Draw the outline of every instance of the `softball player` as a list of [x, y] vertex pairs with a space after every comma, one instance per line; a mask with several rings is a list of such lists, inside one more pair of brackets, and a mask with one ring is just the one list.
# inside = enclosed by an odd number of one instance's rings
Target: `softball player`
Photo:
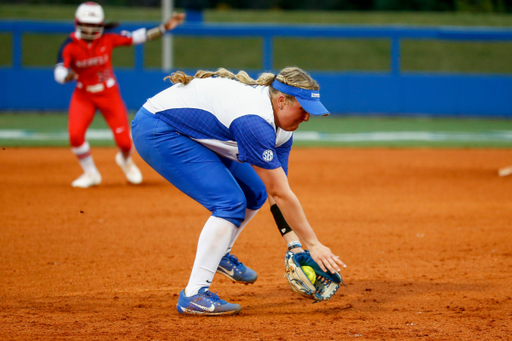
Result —
[[321, 102], [318, 84], [304, 71], [296, 67], [284, 68], [278, 75], [266, 72], [254, 81], [243, 70], [236, 75], [222, 68], [216, 72], [200, 71], [193, 78], [178, 71], [169, 77], [174, 85], [149, 99], [138, 112], [132, 123], [132, 130], [135, 146], [140, 156], [153, 168], [176, 187], [212, 212], [200, 235], [195, 259], [188, 285], [180, 294], [176, 309], [183, 314], [213, 315], [234, 314], [240, 311], [240, 305], [226, 302], [208, 290], [216, 272], [243, 283], [253, 283], [258, 275], [229, 253], [237, 237], [266, 201], [268, 192], [272, 203], [276, 202], [293, 231], [284, 236], [291, 248], [300, 249], [299, 237], [310, 251], [313, 258], [323, 269], [338, 270], [343, 263], [325, 246], [319, 242], [288, 182], [288, 159], [292, 143], [292, 132], [312, 115], [329, 115]]
[[132, 148], [127, 112], [114, 75], [111, 63], [113, 49], [119, 46], [137, 45], [159, 37], [165, 32], [173, 29], [184, 20], [185, 14], [175, 14], [165, 23], [155, 28], [147, 30], [142, 28], [130, 33], [122, 34], [104, 33], [104, 13], [102, 8], [99, 4], [92, 2], [85, 2], [78, 7], [75, 14], [75, 23], [76, 31], [71, 34], [62, 45], [58, 55], [58, 60], [54, 70], [55, 81], [62, 84], [76, 80], [76, 87], [72, 96], [69, 108], [69, 120], [68, 127], [72, 152], [76, 155], [84, 173], [79, 178], [72, 182], [73, 187], [86, 188], [100, 184], [102, 179], [91, 155], [90, 145], [85, 139], [86, 130], [93, 120], [96, 109], [100, 111], [114, 134], [114, 138], [119, 150], [115, 158], [116, 162], [121, 168], [130, 183], [137, 184], [142, 183], [142, 174], [131, 158]]

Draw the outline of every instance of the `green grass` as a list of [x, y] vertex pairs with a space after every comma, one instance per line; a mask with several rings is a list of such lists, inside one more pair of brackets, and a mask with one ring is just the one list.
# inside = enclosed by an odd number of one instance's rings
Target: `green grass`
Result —
[[[364, 133], [377, 133], [389, 135], [414, 132], [421, 133], [440, 133], [450, 136], [458, 136], [458, 134], [468, 134], [476, 138], [460, 140], [452, 139], [441, 141], [396, 140], [380, 141], [334, 141], [330, 140], [318, 141], [302, 141], [296, 138], [295, 145], [306, 147], [314, 146], [343, 147], [425, 147], [436, 148], [440, 147], [469, 148], [512, 148], [512, 120], [500, 119], [448, 118], [414, 118], [398, 117], [394, 118], [378, 117], [355, 117], [334, 116], [330, 117], [312, 117], [309, 122], [301, 124], [297, 136], [303, 133], [316, 132], [329, 136], [352, 136]], [[67, 115], [60, 113], [2, 113], [0, 117], [0, 147], [31, 146], [53, 146], [68, 147], [67, 132]], [[35, 133], [53, 134], [60, 137], [54, 139], [40, 140], [4, 139], [1, 133], [6, 130], [22, 130]], [[89, 129], [109, 129], [102, 117], [98, 114]], [[114, 146], [113, 139], [96, 140], [90, 139], [90, 144], [96, 146]], [[509, 138], [486, 140], [481, 138], [497, 133], [510, 134]], [[133, 120], [133, 112], [128, 119]]]
[[[8, 48], [2, 48], [0, 51], [0, 66], [7, 65], [11, 65], [12, 63], [12, 54], [10, 49]], [[0, 33], [0, 46], [6, 47], [11, 46], [12, 42], [12, 39], [10, 34], [4, 33]]]
[[[512, 27], [512, 15], [504, 14], [440, 13], [416, 12], [353, 12], [331, 11], [277, 11], [207, 10], [204, 17], [206, 22], [261, 23], [368, 25], [458, 26]], [[385, 40], [308, 39], [279, 38], [275, 40], [275, 69], [291, 65], [297, 65], [307, 70], [360, 71], [389, 71], [390, 43]], [[511, 43], [416, 41], [403, 41], [402, 46], [402, 69], [408, 71], [472, 72], [483, 73], [512, 73]], [[178, 68], [217, 68], [221, 66], [231, 69], [261, 69], [261, 49], [262, 43], [260, 39], [207, 38], [190, 37], [174, 37], [174, 65]], [[55, 64], [56, 55], [65, 35], [47, 35], [28, 34], [23, 37], [23, 65], [51, 67]], [[61, 20], [71, 21], [77, 6], [27, 5], [0, 5], [0, 19]], [[161, 21], [160, 8], [141, 8], [104, 6], [107, 20], [128, 21]], [[161, 42], [155, 41], [146, 44], [145, 67], [157, 67], [161, 66]], [[133, 48], [121, 48], [114, 51], [113, 62], [115, 67], [133, 67]], [[0, 66], [8, 66], [12, 64], [11, 50], [3, 47], [0, 51]], [[11, 37], [7, 34], [0, 34], [0, 46], [11, 46]]]
[[504, 119], [459, 118], [407, 117], [381, 117], [377, 116], [373, 117], [341, 116], [330, 116], [326, 117], [311, 117], [310, 121], [301, 125], [301, 131], [317, 131], [327, 133], [356, 133], [373, 132], [420, 131], [443, 132], [475, 132], [498, 131], [512, 131], [512, 120]]
[[[0, 114], [0, 130], [23, 130], [31, 132], [51, 134], [67, 134], [68, 117], [66, 113], [38, 113], [30, 112], [16, 113], [4, 112]], [[68, 147], [69, 143], [67, 139], [56, 139], [43, 141], [39, 140], [0, 139], [0, 147], [44, 147], [49, 146]], [[103, 129], [108, 130], [109, 128], [102, 116], [98, 113], [88, 129]], [[96, 146], [115, 146], [114, 140], [92, 140], [90, 144]], [[129, 116], [130, 123], [133, 119], [134, 115], [132, 112]]]
[[[227, 67], [231, 69], [260, 69], [262, 64], [261, 51], [262, 41], [259, 39], [212, 38], [175, 37], [174, 52], [175, 50], [175, 66], [185, 68], [204, 68], [215, 69], [221, 67]], [[157, 67], [161, 65], [160, 58], [155, 58], [152, 66]], [[158, 53], [152, 54], [156, 57], [161, 56], [161, 44], [155, 44], [158, 48]]]
[[[293, 11], [273, 10], [269, 11], [263, 10], [206, 10], [204, 14], [205, 21], [212, 22], [253, 23], [288, 23], [317, 24], [351, 24], [374, 25], [387, 25], [394, 24], [424, 26], [436, 26], [440, 25], [453, 26], [512, 26], [512, 15], [508, 14], [434, 12], [367, 12], [345, 11]], [[0, 18], [19, 19], [55, 20], [73, 20], [76, 5], [27, 5], [1, 4], [0, 9]], [[107, 20], [132, 21], [159, 21], [162, 17], [160, 8], [143, 8], [108, 6], [103, 6], [105, 11]]]
[[405, 117], [384, 117], [331, 116], [327, 117], [312, 117], [310, 121], [301, 125], [298, 132], [317, 132], [325, 134], [339, 134], [386, 133], [391, 136], [395, 133], [436, 133], [456, 137], [460, 134], [471, 134], [475, 140], [459, 140], [454, 139], [443, 141], [392, 140], [388, 141], [345, 141], [341, 142], [323, 141], [296, 141], [293, 145], [302, 146], [332, 146], [355, 147], [418, 147], [441, 148], [451, 147], [458, 148], [512, 148], [512, 142], [509, 136], [509, 139], [487, 141], [480, 139], [488, 134], [512, 132], [512, 120], [504, 119], [458, 118]]
[[512, 42], [462, 42], [420, 41], [406, 40], [402, 42], [402, 71], [419, 71], [421, 70], [428, 71], [480, 73], [512, 73], [512, 63], [510, 57], [510, 53], [512, 50]]
[[345, 11], [213, 11], [205, 13], [205, 20], [216, 22], [285, 23], [349, 25], [402, 25], [425, 26], [437, 26], [441, 25], [450, 26], [499, 26], [508, 27], [512, 26], [512, 15], [506, 14], [482, 14], [460, 13], [400, 12], [367, 12]]
[[389, 70], [390, 60], [390, 45], [388, 41], [384, 40], [358, 40], [336, 39], [312, 39], [308, 40], [292, 38], [277, 38], [274, 43], [275, 57], [274, 64], [276, 69], [280, 69], [291, 65], [298, 65], [307, 70], [331, 70], [346, 71], [350, 70], [379, 71], [385, 71]]

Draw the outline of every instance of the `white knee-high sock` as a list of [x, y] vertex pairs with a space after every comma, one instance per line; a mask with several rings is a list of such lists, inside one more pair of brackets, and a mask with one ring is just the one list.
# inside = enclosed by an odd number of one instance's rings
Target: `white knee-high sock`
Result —
[[80, 165], [85, 173], [99, 173], [99, 172], [96, 167], [94, 161], [92, 157], [89, 143], [86, 140], [81, 146], [77, 147], [71, 147], [72, 151], [77, 157], [80, 164]]
[[233, 235], [236, 231], [237, 227], [233, 223], [221, 218], [211, 216], [206, 223], [200, 235], [194, 263], [188, 285], [185, 289], [185, 295], [190, 297], [197, 294], [199, 290], [204, 287], [209, 287], [215, 274], [221, 259], [222, 259]]
[[243, 229], [249, 222], [257, 213], [260, 209], [256, 210], [246, 209], [246, 211], [245, 220], [241, 223], [240, 227], [236, 230], [232, 237], [229, 245], [225, 253], [226, 254], [230, 252], [236, 240], [242, 231]]

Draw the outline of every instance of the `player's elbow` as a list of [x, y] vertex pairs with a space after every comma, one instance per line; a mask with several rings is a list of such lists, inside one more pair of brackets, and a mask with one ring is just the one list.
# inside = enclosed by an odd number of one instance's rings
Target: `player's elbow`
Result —
[[290, 188], [274, 187], [267, 187], [267, 192], [273, 199], [276, 203], [281, 201], [283, 200], [287, 201], [291, 199], [290, 198], [294, 197], [293, 193]]

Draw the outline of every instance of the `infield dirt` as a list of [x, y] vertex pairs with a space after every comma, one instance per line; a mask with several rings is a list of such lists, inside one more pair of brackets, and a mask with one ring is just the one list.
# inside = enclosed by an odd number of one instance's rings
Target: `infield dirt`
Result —
[[511, 340], [512, 335], [512, 177], [497, 177], [497, 169], [512, 163], [512, 151], [503, 149], [345, 149], [293, 148], [290, 162], [290, 182], [320, 240], [334, 251], [349, 267], [341, 272], [346, 283], [330, 301], [315, 304], [292, 293], [283, 277], [285, 245], [266, 205], [242, 233], [232, 252], [260, 275], [254, 285], [239, 285], [217, 274], [211, 288], [225, 300], [243, 305], [239, 316], [206, 318], [179, 315], [175, 309], [179, 293], [186, 285], [193, 262], [198, 236], [209, 212], [173, 187], [135, 156], [145, 178], [143, 185], [129, 186], [114, 160], [115, 148], [93, 148], [93, 155], [104, 180], [99, 187], [87, 189], [71, 188], [70, 183], [82, 172], [68, 148], [0, 148], [0, 340], [302, 340], [400, 340], [421, 338], [433, 340]]

